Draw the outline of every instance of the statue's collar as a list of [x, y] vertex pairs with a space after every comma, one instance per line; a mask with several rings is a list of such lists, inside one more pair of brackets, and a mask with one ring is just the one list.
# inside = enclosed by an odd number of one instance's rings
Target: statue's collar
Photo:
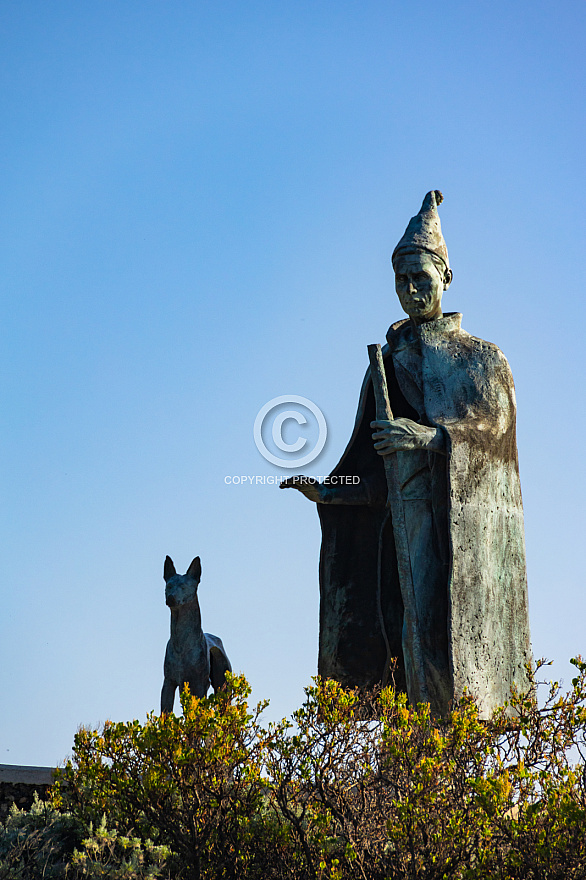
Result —
[[462, 319], [462, 313], [445, 313], [440, 318], [418, 325], [415, 329], [409, 318], [394, 323], [390, 327], [386, 337], [391, 351], [399, 349], [414, 343], [419, 339], [424, 342], [431, 342], [434, 337], [460, 331]]

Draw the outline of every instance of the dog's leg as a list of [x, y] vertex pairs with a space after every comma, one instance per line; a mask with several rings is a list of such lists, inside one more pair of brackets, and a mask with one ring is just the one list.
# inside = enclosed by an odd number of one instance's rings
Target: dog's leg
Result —
[[176, 685], [169, 679], [165, 677], [161, 694], [161, 713], [169, 713], [173, 711], [173, 707], [176, 687]]
[[225, 674], [232, 671], [230, 662], [224, 650], [216, 645], [210, 646], [210, 680], [215, 693], [225, 688]]

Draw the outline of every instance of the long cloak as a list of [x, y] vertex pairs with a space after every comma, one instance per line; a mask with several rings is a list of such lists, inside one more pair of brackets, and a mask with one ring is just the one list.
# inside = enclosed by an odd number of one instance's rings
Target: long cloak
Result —
[[[476, 698], [483, 718], [509, 698], [511, 686], [526, 686], [526, 664], [531, 660], [523, 519], [516, 441], [516, 406], [513, 379], [506, 358], [495, 345], [476, 338], [461, 329], [461, 315], [454, 313], [418, 326], [424, 418], [410, 405], [400, 386], [393, 361], [410, 324], [407, 319], [391, 326], [383, 352], [393, 414], [440, 428], [445, 434], [445, 454], [426, 452], [431, 478], [431, 499], [439, 549], [436, 555], [445, 561], [445, 602], [439, 601], [435, 637], [446, 646], [451, 699], [458, 699], [467, 691]], [[375, 404], [369, 369], [364, 380], [353, 434], [341, 459], [329, 478], [333, 486], [340, 475], [360, 477], [359, 491], [353, 504], [318, 503], [321, 524], [319, 674], [350, 686], [370, 686], [381, 681], [388, 658], [385, 639], [397, 664], [394, 675], [397, 687], [406, 690], [402, 643], [403, 609], [394, 548], [392, 525], [385, 507], [386, 487], [383, 459], [374, 450], [370, 422], [375, 419]]]

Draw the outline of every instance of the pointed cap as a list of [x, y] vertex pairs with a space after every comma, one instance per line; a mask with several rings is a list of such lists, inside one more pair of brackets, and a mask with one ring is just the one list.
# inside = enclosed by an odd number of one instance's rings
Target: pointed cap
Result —
[[447, 248], [442, 234], [440, 220], [436, 207], [443, 201], [443, 195], [439, 190], [428, 192], [424, 199], [419, 213], [411, 219], [403, 236], [394, 250], [391, 259], [393, 263], [398, 254], [413, 253], [423, 250], [440, 257], [449, 269], [449, 262]]

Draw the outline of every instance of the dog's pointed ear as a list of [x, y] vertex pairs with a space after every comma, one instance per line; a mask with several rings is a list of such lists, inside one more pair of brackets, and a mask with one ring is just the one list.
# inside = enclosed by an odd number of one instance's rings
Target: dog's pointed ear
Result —
[[174, 564], [172, 560], [169, 556], [166, 556], [164, 567], [164, 571], [163, 576], [166, 583], [170, 578], [176, 575], [176, 570]]
[[191, 579], [199, 581], [201, 577], [201, 564], [200, 557], [198, 556], [193, 559], [185, 575], [191, 578]]

